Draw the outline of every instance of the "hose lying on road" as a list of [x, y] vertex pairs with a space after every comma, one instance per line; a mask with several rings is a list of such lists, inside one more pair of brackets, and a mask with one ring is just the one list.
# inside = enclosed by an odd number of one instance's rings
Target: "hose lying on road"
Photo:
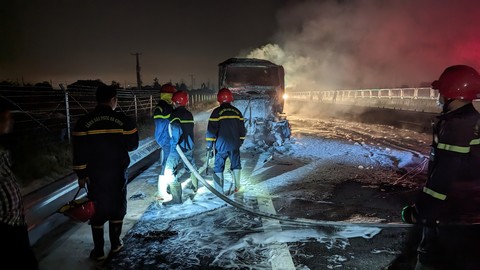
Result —
[[268, 218], [279, 220], [284, 222], [289, 223], [306, 226], [361, 226], [365, 227], [394, 228], [404, 228], [413, 227], [413, 224], [399, 223], [357, 223], [337, 221], [315, 220], [301, 218], [297, 218], [274, 214], [256, 210], [245, 206], [237, 202], [230, 199], [210, 185], [191, 164], [181, 149], [177, 144], [176, 149], [185, 164], [189, 169], [205, 187], [213, 193], [218, 197], [227, 203], [235, 207], [253, 215]]

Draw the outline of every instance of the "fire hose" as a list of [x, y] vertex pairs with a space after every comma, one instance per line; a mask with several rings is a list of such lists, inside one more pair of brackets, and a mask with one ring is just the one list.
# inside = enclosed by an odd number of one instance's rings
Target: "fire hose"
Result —
[[253, 215], [282, 221], [286, 223], [304, 226], [333, 226], [337, 227], [342, 226], [358, 226], [367, 227], [390, 228], [407, 228], [415, 226], [414, 224], [398, 223], [359, 223], [339, 221], [316, 220], [301, 218], [297, 218], [260, 211], [246, 206], [230, 199], [222, 193], [218, 191], [207, 182], [193, 166], [182, 151], [179, 145], [177, 145], [176, 149], [184, 163], [202, 184], [210, 191], [223, 201], [230, 205]]

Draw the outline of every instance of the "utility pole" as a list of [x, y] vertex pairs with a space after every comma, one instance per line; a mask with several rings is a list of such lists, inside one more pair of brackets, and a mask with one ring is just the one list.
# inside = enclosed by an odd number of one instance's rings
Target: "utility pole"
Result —
[[139, 55], [141, 55], [141, 53], [133, 53], [130, 55], [135, 55], [136, 57], [136, 69], [137, 85], [137, 89], [140, 90], [142, 89], [142, 85], [140, 73], [141, 67], [140, 69], [139, 59]]
[[194, 83], [195, 79], [194, 78], [194, 74], [190, 74], [191, 80], [191, 90], [195, 89], [194, 88]]

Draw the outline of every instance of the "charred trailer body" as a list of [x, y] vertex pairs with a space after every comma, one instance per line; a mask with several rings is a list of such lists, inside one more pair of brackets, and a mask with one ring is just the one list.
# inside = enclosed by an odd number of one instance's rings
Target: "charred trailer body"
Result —
[[285, 141], [290, 137], [290, 126], [283, 111], [284, 107], [285, 93], [284, 71], [283, 66], [275, 64], [267, 60], [250, 58], [231, 58], [219, 64], [219, 89], [224, 88], [230, 89], [234, 98], [233, 104], [241, 111], [244, 117], [247, 134], [253, 136], [254, 141], [260, 144], [263, 143], [269, 145], [283, 145]]

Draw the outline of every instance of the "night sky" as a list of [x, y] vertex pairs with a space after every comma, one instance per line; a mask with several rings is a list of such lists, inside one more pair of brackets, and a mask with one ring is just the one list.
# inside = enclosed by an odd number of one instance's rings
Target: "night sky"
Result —
[[0, 4], [0, 80], [30, 83], [51, 81], [56, 89], [59, 83], [71, 83], [81, 79], [99, 79], [107, 83], [114, 81], [135, 85], [136, 81], [134, 53], [139, 53], [143, 85], [152, 84], [155, 77], [161, 82], [185, 82], [189, 87], [194, 76], [196, 88], [203, 82], [217, 83], [217, 64], [231, 57], [256, 57], [268, 59], [285, 66], [287, 85], [302, 90], [322, 90], [406, 86], [417, 86], [423, 82], [430, 82], [438, 77], [445, 67], [455, 64], [468, 64], [480, 69], [479, 31], [480, 19], [480, 2], [475, 0], [388, 0], [333, 0], [329, 1], [259, 0], [174, 0], [170, 1], [118, 0], [84, 0], [80, 1], [66, 0], [30, 1], [3, 0]]

